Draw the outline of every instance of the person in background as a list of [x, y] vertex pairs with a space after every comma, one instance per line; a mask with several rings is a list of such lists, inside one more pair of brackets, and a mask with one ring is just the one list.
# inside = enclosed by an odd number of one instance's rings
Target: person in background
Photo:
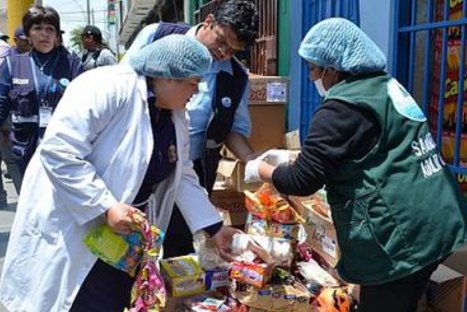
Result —
[[[16, 311], [40, 312], [45, 311], [123, 311], [130, 303], [130, 293], [134, 278], [96, 258], [83, 243], [83, 238], [92, 228], [107, 223], [116, 233], [128, 233], [132, 227], [131, 214], [146, 215], [151, 223], [163, 230], [167, 228], [175, 201], [183, 211], [192, 232], [202, 231], [221, 221], [221, 217], [200, 185], [188, 156], [189, 141], [185, 108], [189, 98], [196, 92], [202, 75], [209, 69], [212, 59], [207, 49], [197, 41], [186, 36], [171, 35], [149, 45], [136, 54], [129, 65], [108, 66], [86, 72], [69, 85], [45, 135], [27, 170], [6, 254], [0, 285], [0, 301], [9, 309]], [[224, 226], [211, 237], [222, 256], [228, 258], [233, 235], [241, 231]]]
[[438, 152], [437, 146], [430, 133], [427, 119], [413, 98], [396, 80], [385, 72], [386, 60], [380, 49], [361, 29], [346, 19], [332, 18], [318, 23], [311, 28], [303, 39], [298, 52], [309, 64], [310, 79], [324, 100], [312, 118], [309, 132], [300, 154], [294, 163], [288, 165], [289, 153], [283, 150], [271, 150], [246, 165], [245, 176], [247, 181], [263, 181], [271, 183], [280, 193], [305, 196], [314, 193], [325, 185], [341, 253], [336, 269], [344, 280], [361, 285], [360, 307], [363, 312], [414, 312], [431, 274], [444, 259], [466, 242], [467, 226], [467, 207], [461, 196], [459, 187]]
[[30, 53], [9, 56], [0, 68], [0, 126], [11, 116], [12, 124], [10, 138], [13, 153], [22, 176], [29, 161], [41, 140], [52, 115], [69, 82], [82, 72], [81, 64], [78, 59], [71, 58], [70, 54], [56, 47], [57, 36], [60, 30], [60, 18], [56, 10], [50, 7], [44, 7], [34, 4], [23, 17], [23, 28], [32, 45]]
[[10, 46], [8, 43], [9, 36], [1, 32], [0, 33], [0, 65], [3, 63], [5, 58], [9, 55], [10, 51]]
[[82, 61], [84, 70], [89, 70], [100, 66], [113, 65], [117, 63], [115, 55], [103, 44], [101, 31], [95, 26], [91, 25], [87, 25], [82, 31], [81, 38], [82, 44], [85, 50], [82, 57]]
[[[248, 108], [248, 74], [246, 69], [234, 56], [236, 52], [243, 51], [253, 44], [258, 35], [258, 15], [253, 2], [246, 0], [230, 0], [225, 3], [212, 14], [208, 14], [204, 22], [193, 27], [182, 24], [161, 23], [148, 25], [139, 34], [123, 58], [122, 63], [128, 62], [144, 46], [168, 34], [179, 33], [195, 38], [207, 47], [214, 60], [211, 70], [203, 76], [200, 92], [191, 99], [187, 106], [187, 110], [190, 118], [190, 159], [194, 162], [194, 166], [202, 185], [210, 194], [215, 181], [220, 155], [220, 149], [224, 143], [241, 161], [245, 162], [255, 154], [247, 140], [251, 130], [250, 118]], [[165, 245], [171, 247], [171, 253], [165, 253], [167, 257], [182, 255], [194, 252], [191, 233], [188, 228], [185, 221], [186, 217], [181, 214], [177, 206], [173, 212], [171, 222], [166, 234]], [[220, 228], [220, 224], [211, 230]]]
[[10, 53], [10, 55], [15, 55], [24, 53], [28, 52], [31, 48], [31, 44], [24, 32], [23, 26], [18, 26], [15, 30], [14, 38], [15, 46], [11, 48]]

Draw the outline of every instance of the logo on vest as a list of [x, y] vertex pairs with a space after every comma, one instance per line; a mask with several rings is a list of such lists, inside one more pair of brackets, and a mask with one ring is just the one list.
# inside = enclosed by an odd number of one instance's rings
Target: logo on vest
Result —
[[227, 108], [230, 107], [231, 107], [232, 101], [230, 97], [223, 97], [221, 100], [222, 105]]
[[[441, 156], [436, 153], [434, 153], [427, 158], [422, 160], [420, 163], [420, 165], [424, 178], [428, 178], [438, 172], [442, 170], [445, 164]], [[412, 141], [411, 145], [413, 153], [418, 157], [421, 157], [429, 153], [436, 149], [436, 144], [433, 139], [430, 133], [427, 133], [424, 137], [420, 137], [413, 141]]]
[[412, 97], [395, 79], [391, 79], [387, 84], [388, 94], [391, 100], [394, 107], [399, 114], [411, 120], [419, 122], [424, 122], [427, 120], [423, 112], [420, 108], [416, 102]]
[[17, 85], [25, 85], [29, 84], [29, 79], [25, 78], [24, 79], [20, 78], [12, 78], [12, 84]]
[[70, 81], [70, 80], [66, 78], [62, 78], [59, 80], [59, 84], [64, 88], [65, 88], [69, 85]]

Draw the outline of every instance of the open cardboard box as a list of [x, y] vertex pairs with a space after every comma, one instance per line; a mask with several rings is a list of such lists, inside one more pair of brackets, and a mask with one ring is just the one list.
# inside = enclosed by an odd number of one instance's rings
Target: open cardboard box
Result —
[[237, 227], [242, 227], [246, 224], [246, 220], [248, 215], [245, 205], [245, 195], [241, 192], [240, 192], [222, 187], [222, 183], [216, 182], [210, 199], [214, 206], [218, 209], [222, 216], [224, 221], [224, 225], [231, 225]]
[[436, 271], [432, 274], [427, 292], [427, 300], [429, 305], [434, 311], [447, 312], [466, 312], [467, 310], [467, 245], [453, 254], [442, 264], [438, 267]]
[[245, 165], [237, 159], [224, 159], [224, 158], [220, 160], [217, 171], [218, 175], [218, 182], [222, 183], [223, 187], [234, 190], [239, 192], [243, 192], [245, 190], [256, 190], [261, 184], [261, 182], [257, 183], [244, 183], [244, 177]]

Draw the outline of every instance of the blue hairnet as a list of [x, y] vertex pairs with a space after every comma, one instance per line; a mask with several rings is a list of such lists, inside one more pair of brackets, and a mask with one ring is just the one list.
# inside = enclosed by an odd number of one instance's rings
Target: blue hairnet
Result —
[[194, 38], [183, 35], [173, 34], [162, 38], [144, 47], [138, 51], [130, 58], [129, 63], [138, 74], [150, 77], [165, 77], [175, 79], [181, 79], [196, 76], [201, 76], [208, 71], [211, 65], [212, 58], [207, 48], [201, 43]]
[[361, 29], [351, 22], [342, 18], [331, 18], [322, 21], [313, 26], [307, 33], [302, 41], [298, 52], [300, 56], [312, 63], [325, 68], [331, 67], [343, 72], [348, 72], [354, 75], [377, 72], [383, 70], [386, 66], [386, 59], [383, 53], [376, 45]]

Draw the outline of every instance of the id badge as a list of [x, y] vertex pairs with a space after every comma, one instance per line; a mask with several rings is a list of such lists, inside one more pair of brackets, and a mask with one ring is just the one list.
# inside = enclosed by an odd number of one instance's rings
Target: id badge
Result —
[[50, 107], [40, 107], [39, 110], [39, 127], [44, 128], [48, 126], [50, 119], [52, 115], [52, 108]]

